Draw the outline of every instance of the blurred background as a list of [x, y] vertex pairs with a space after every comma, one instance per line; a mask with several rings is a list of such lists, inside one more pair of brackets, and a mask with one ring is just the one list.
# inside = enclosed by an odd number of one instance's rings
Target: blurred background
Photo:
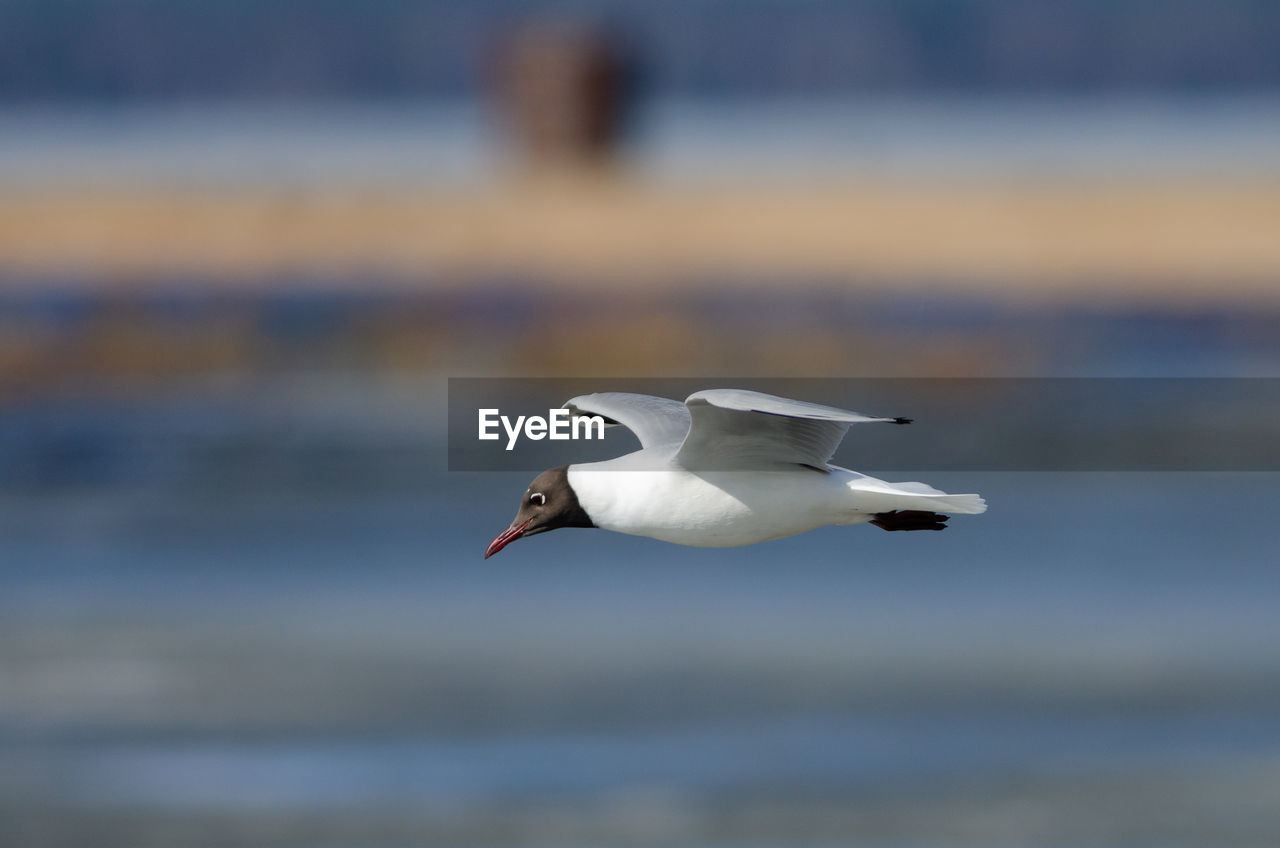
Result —
[[912, 476], [987, 497], [992, 511], [932, 535], [836, 527], [744, 550], [708, 551], [570, 529], [521, 543], [483, 563], [483, 546], [508, 523], [528, 474], [446, 472], [447, 377], [616, 377], [706, 377], [710, 386], [768, 377], [1280, 377], [1280, 7], [1263, 0], [925, 0], [630, 2], [323, 0], [0, 0], [0, 843], [13, 846], [808, 845], [1270, 846], [1280, 843], [1280, 495], [1274, 474], [950, 472]]

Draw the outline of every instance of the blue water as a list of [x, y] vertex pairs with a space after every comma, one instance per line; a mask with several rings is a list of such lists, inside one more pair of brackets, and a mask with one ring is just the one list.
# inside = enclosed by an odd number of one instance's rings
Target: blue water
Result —
[[[1270, 518], [1280, 505], [1274, 474], [919, 474], [939, 486], [982, 491], [992, 511], [937, 534], [886, 534], [867, 527], [835, 528], [736, 551], [698, 550], [582, 529], [522, 540], [487, 562], [482, 548], [507, 521], [524, 476], [431, 472], [414, 482], [305, 483], [286, 462], [250, 483], [184, 479], [8, 492], [0, 520], [4, 695], [0, 703], [0, 796], [21, 821], [96, 829], [105, 816], [134, 839], [160, 820], [221, 822], [229, 844], [304, 844], [303, 829], [282, 838], [269, 821], [341, 822], [356, 844], [445, 844], [459, 837], [484, 844], [623, 843], [654, 832], [653, 843], [734, 844], [746, 829], [762, 838], [947, 845], [946, 833], [974, 834], [975, 844], [1062, 844], [1082, 815], [1098, 824], [1070, 844], [1162, 845], [1176, 824], [1204, 845], [1229, 837], [1260, 845], [1280, 833], [1271, 800], [1280, 794], [1280, 536]], [[1176, 794], [1182, 807], [1172, 818], [1151, 807], [1151, 795]], [[368, 815], [396, 818], [397, 826], [366, 824]]]
[[[487, 561], [484, 547], [509, 521], [531, 474], [446, 472], [444, 379], [410, 374], [264, 372], [218, 379], [83, 381], [66, 374], [41, 391], [7, 393], [0, 409], [0, 845], [305, 846], [505, 845], [1268, 846], [1280, 842], [1280, 478], [1264, 473], [882, 473], [987, 497], [987, 515], [955, 517], [945, 533], [885, 533], [869, 526], [833, 527], [745, 549], [699, 550], [594, 530], [568, 529], [517, 542]], [[1274, 374], [1271, 336], [1227, 331], [1238, 324], [1137, 317], [1045, 325], [1044, 339], [1088, 339], [1086, 364], [1065, 355], [1061, 369], [1128, 374]], [[924, 335], [954, 327], [967, 313], [903, 311]], [[297, 322], [342, 311], [301, 301], [278, 308]], [[880, 311], [872, 323], [897, 328], [909, 319]], [[46, 317], [49, 333], [77, 331]]]

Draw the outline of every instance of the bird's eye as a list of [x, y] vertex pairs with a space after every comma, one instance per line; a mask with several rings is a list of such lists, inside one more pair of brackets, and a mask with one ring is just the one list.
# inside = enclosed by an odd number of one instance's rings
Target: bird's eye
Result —
[[530, 503], [541, 505], [545, 505], [546, 499], [544, 493], [532, 493], [529, 498]]

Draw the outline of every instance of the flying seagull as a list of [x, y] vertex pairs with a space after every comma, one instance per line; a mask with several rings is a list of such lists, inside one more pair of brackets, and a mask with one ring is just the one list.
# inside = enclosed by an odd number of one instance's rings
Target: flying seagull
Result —
[[919, 482], [890, 483], [828, 463], [851, 425], [866, 423], [910, 424], [910, 419], [875, 417], [831, 407], [739, 389], [711, 389], [693, 393], [684, 402], [641, 394], [610, 392], [577, 396], [563, 405], [572, 415], [601, 416], [607, 426], [624, 425], [638, 437], [642, 449], [610, 460], [552, 468], [539, 474], [525, 491], [513, 523], [488, 545], [486, 559], [517, 539], [563, 527], [594, 527], [691, 546], [730, 547], [774, 540], [828, 525], [870, 523], [887, 531], [942, 530], [949, 514], [981, 514], [987, 506], [979, 494], [949, 494]]

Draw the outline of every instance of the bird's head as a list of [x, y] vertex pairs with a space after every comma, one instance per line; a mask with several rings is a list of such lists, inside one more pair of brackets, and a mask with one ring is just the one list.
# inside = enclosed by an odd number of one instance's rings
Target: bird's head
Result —
[[569, 483], [567, 465], [543, 471], [536, 477], [522, 496], [516, 516], [510, 525], [490, 543], [485, 553], [486, 559], [517, 539], [563, 527], [594, 527], [595, 525], [580, 504], [576, 494]]

